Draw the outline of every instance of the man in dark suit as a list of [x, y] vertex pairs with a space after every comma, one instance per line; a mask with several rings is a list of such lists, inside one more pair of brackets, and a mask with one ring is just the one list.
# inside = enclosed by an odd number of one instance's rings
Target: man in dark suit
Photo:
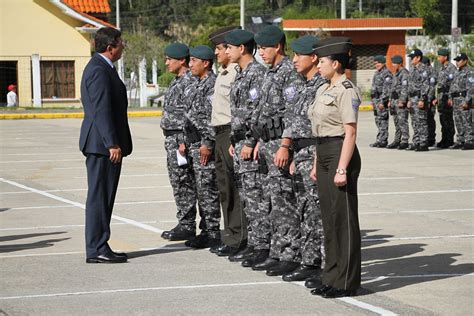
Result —
[[81, 83], [81, 97], [85, 115], [81, 128], [79, 144], [82, 152], [86, 157], [88, 188], [86, 207], [86, 218], [85, 231], [87, 263], [120, 263], [128, 261], [126, 254], [113, 252], [108, 243], [110, 236], [110, 224], [115, 197], [120, 176], [122, 158], [132, 153], [132, 141], [128, 123], [127, 112], [128, 101], [125, 87], [114, 67], [113, 63], [121, 58], [124, 47], [121, 37], [121, 32], [113, 28], [101, 28], [95, 36], [95, 53], [85, 68]]

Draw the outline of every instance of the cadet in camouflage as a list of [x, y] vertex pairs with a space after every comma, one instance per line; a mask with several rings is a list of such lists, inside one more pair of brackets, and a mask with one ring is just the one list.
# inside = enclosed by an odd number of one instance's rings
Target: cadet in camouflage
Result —
[[408, 87], [409, 97], [408, 107], [409, 107], [412, 118], [412, 123], [414, 132], [412, 140], [414, 145], [409, 148], [417, 151], [428, 151], [428, 127], [427, 123], [429, 107], [429, 95], [431, 87], [429, 81], [429, 72], [425, 65], [421, 62], [423, 54], [419, 49], [415, 49], [409, 54], [412, 64], [412, 68], [409, 73]]
[[198, 205], [201, 218], [201, 222], [200, 226], [201, 232], [196, 239], [187, 241], [185, 245], [195, 248], [207, 248], [220, 244], [220, 212], [219, 193], [217, 187], [216, 178], [214, 150], [215, 140], [215, 130], [210, 124], [212, 108], [212, 98], [214, 91], [216, 76], [212, 71], [212, 63], [214, 56], [213, 50], [207, 46], [201, 45], [190, 49], [190, 68], [193, 74], [197, 79], [193, 86], [185, 90], [185, 96], [187, 105], [185, 131], [186, 147], [190, 153], [193, 170], [196, 181]]
[[[177, 209], [178, 226], [171, 230], [163, 233], [161, 237], [172, 240], [185, 240], [195, 236], [196, 224], [196, 186], [191, 164], [179, 166], [177, 160], [177, 151], [180, 145], [184, 146], [184, 128], [186, 107], [184, 95], [185, 88], [190, 86], [196, 79], [191, 73], [188, 68], [189, 50], [186, 45], [179, 43], [175, 43], [166, 47], [165, 52], [167, 70], [176, 75], [166, 91], [164, 98], [163, 113], [160, 124], [165, 137], [165, 147], [167, 154], [167, 168]], [[190, 160], [188, 153], [185, 153], [185, 159]]]
[[422, 63], [425, 64], [429, 74], [429, 83], [430, 87], [428, 97], [429, 108], [427, 112], [428, 136], [428, 146], [430, 147], [436, 145], [436, 124], [435, 119], [436, 109], [434, 100], [435, 100], [436, 89], [437, 77], [438, 75], [435, 69], [432, 67], [430, 59], [426, 56], [423, 56]]
[[465, 150], [470, 150], [474, 149], [473, 106], [473, 102], [472, 98], [474, 94], [474, 73], [467, 63], [469, 58], [463, 52], [454, 58], [456, 62], [458, 70], [450, 87], [450, 99], [449, 103], [454, 107], [454, 119], [457, 131], [457, 143], [450, 147], [454, 149], [461, 148]]
[[403, 66], [403, 57], [396, 55], [391, 58], [392, 63], [395, 68], [395, 73], [393, 76], [391, 91], [391, 97], [389, 105], [390, 113], [393, 117], [396, 131], [394, 141], [386, 147], [390, 149], [394, 148], [403, 149], [408, 148], [409, 133], [408, 116], [408, 110], [406, 106], [408, 98], [408, 93], [407, 89], [408, 85], [408, 71]]
[[257, 109], [252, 116], [252, 127], [260, 137], [260, 147], [259, 154], [263, 156], [268, 167], [268, 181], [263, 182], [263, 190], [270, 194], [270, 203], [271, 207], [270, 218], [272, 229], [272, 237], [270, 251], [270, 258], [281, 261], [267, 269], [267, 275], [281, 275], [292, 271], [298, 267], [298, 255], [299, 249], [291, 242], [299, 236], [300, 220], [296, 211], [296, 199], [293, 189], [293, 181], [288, 171], [290, 162], [289, 151], [289, 146], [280, 147], [282, 142], [281, 138], [284, 127], [284, 117], [288, 104], [293, 102], [299, 88], [303, 82], [296, 72], [290, 60], [284, 55], [285, 35], [277, 26], [268, 26], [255, 36], [260, 56], [269, 67], [266, 73], [262, 88], [262, 95]]
[[392, 74], [385, 65], [386, 60], [385, 56], [378, 55], [373, 58], [377, 70], [373, 78], [371, 91], [372, 103], [374, 110], [375, 120], [378, 130], [376, 142], [370, 145], [372, 147], [377, 147], [382, 148], [387, 146], [388, 142], [389, 114], [388, 106], [393, 78]]
[[450, 86], [454, 78], [457, 68], [449, 60], [449, 51], [445, 48], [438, 50], [438, 61], [441, 65], [441, 68], [438, 73], [437, 84], [437, 98], [435, 101], [438, 110], [441, 127], [442, 139], [436, 146], [440, 148], [448, 148], [454, 144], [454, 139], [455, 131], [453, 115], [453, 108], [448, 105], [449, 93]]

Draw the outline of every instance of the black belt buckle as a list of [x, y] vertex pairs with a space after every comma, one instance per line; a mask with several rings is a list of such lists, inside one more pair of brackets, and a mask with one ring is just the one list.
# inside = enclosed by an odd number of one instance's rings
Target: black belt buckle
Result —
[[230, 129], [230, 125], [228, 124], [224, 125], [215, 126], [214, 128], [216, 132], [216, 133], [220, 133], [226, 130], [229, 130]]

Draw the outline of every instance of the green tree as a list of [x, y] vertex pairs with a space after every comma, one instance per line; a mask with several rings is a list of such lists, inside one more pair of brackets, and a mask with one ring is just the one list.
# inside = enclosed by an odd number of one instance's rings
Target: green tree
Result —
[[439, 3], [439, 0], [411, 0], [411, 5], [413, 16], [420, 17], [424, 18], [424, 28], [429, 36], [433, 36], [440, 33], [443, 27], [443, 19], [438, 7]]

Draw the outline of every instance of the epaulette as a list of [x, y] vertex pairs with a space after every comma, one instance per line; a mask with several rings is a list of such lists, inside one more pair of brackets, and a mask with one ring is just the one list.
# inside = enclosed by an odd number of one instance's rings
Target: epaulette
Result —
[[346, 80], [342, 82], [342, 85], [347, 89], [353, 88], [352, 83], [351, 85], [350, 81]]

